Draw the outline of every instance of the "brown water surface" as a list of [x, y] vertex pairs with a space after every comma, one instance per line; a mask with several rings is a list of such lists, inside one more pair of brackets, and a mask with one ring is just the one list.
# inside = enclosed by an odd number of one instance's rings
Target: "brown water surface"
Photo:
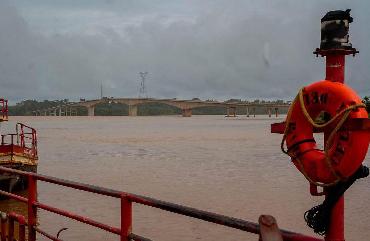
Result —
[[[220, 116], [194, 116], [188, 119], [176, 116], [152, 117], [12, 117], [10, 122], [2, 125], [3, 133], [11, 129], [19, 120], [38, 129], [39, 147], [39, 173], [139, 194], [257, 222], [259, 214], [270, 214], [276, 216], [280, 227], [294, 231], [311, 234], [303, 219], [303, 213], [323, 199], [309, 196], [308, 184], [280, 150], [281, 135], [270, 134], [270, 123], [283, 120], [265, 117], [249, 118], [245, 117], [227, 118]], [[258, 240], [257, 236], [217, 225], [134, 204], [134, 215], [133, 228], [134, 232], [157, 241], [224, 240]], [[39, 183], [39, 201], [72, 211], [118, 227], [120, 218], [120, 204], [118, 200], [55, 186], [49, 184]], [[370, 235], [369, 225], [370, 221], [369, 199], [370, 195], [370, 179], [358, 181], [346, 194], [346, 240], [366, 240]], [[106, 233], [41, 210], [39, 221], [41, 227], [54, 235], [63, 227], [69, 228], [60, 235], [63, 240], [120, 240], [117, 236]], [[11, 201], [1, 201], [0, 210], [15, 209], [19, 211], [23, 208]]]

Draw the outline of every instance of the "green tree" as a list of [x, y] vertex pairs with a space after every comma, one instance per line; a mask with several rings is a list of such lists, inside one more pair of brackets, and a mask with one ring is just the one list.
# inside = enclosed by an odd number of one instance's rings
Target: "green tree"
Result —
[[370, 111], [370, 97], [369, 96], [365, 96], [363, 99], [363, 103], [366, 105], [366, 109], [369, 113]]

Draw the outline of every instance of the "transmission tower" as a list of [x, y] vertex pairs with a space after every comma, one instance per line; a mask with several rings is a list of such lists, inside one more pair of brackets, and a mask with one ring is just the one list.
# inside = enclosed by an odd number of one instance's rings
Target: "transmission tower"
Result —
[[100, 92], [100, 98], [103, 99], [103, 85], [101, 81]]
[[139, 92], [139, 98], [148, 98], [147, 90], [146, 89], [145, 85], [146, 77], [148, 73], [149, 72], [139, 72], [139, 74], [141, 78], [141, 80]]

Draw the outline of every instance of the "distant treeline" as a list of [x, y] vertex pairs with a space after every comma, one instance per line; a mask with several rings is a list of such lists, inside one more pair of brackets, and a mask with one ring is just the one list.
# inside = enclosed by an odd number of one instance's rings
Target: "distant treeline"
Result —
[[365, 96], [363, 99], [363, 102], [366, 106], [366, 110], [367, 108], [368, 113], [370, 113], [370, 97], [369, 96]]
[[[28, 116], [33, 115], [34, 111], [43, 110], [54, 107], [69, 104], [68, 98], [63, 100], [55, 100], [51, 101], [47, 100], [42, 101], [30, 100], [26, 100], [9, 107], [9, 115], [16, 116]], [[147, 103], [138, 105], [138, 115], [144, 116], [159, 115], [177, 115], [181, 114], [181, 110], [175, 107], [159, 103]], [[128, 107], [127, 105], [112, 103], [103, 103], [95, 106], [95, 115], [102, 116], [124, 116], [128, 115]], [[196, 108], [192, 110], [193, 115], [226, 115], [226, 107], [202, 107], [200, 108]], [[271, 103], [280, 104], [287, 103], [282, 100], [273, 101], [255, 100], [249, 103]], [[83, 107], [73, 107], [77, 111], [77, 115], [87, 115], [87, 109]], [[237, 114], [241, 115], [245, 115], [247, 112], [246, 108], [238, 107], [237, 110]], [[266, 108], [256, 108], [256, 114], [266, 114], [268, 113]], [[279, 114], [285, 113], [287, 112], [287, 108], [279, 108]], [[228, 102], [241, 102], [241, 100], [236, 99], [232, 99]], [[251, 108], [249, 111], [252, 116], [253, 110]]]

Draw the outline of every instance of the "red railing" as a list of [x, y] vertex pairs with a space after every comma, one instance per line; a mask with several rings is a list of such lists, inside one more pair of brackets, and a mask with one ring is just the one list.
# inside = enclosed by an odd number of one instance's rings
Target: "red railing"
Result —
[[[37, 209], [45, 210], [95, 227], [120, 236], [120, 241], [137, 240], [148, 241], [148, 239], [132, 233], [132, 203], [136, 203], [187, 216], [213, 223], [256, 234], [260, 234], [260, 229], [259, 224], [235, 218], [200, 210], [193, 208], [134, 194], [114, 190], [77, 182], [70, 181], [53, 177], [38, 174], [30, 172], [25, 172], [0, 166], [0, 173], [10, 173], [28, 178], [28, 197], [24, 197], [4, 191], [0, 191], [0, 195], [4, 195], [8, 197], [28, 204], [28, 216], [27, 220], [28, 230], [28, 241], [36, 241], [36, 232], [52, 240], [61, 240], [56, 237], [37, 227]], [[121, 200], [121, 223], [120, 227], [115, 227], [105, 224], [99, 222], [83, 216], [41, 203], [37, 199], [37, 181], [41, 181], [66, 187], [106, 196], [117, 198]], [[281, 230], [284, 241], [323, 241], [320, 239], [307, 236], [289, 231]]]
[[[21, 152], [26, 155], [30, 158], [33, 159], [37, 159], [38, 155], [37, 150], [37, 137], [36, 130], [33, 128], [21, 123], [17, 123], [16, 128], [16, 133], [14, 134], [7, 134], [1, 135], [1, 144], [2, 148], [10, 148], [10, 151], [17, 151]], [[17, 148], [14, 147], [16, 146]]]
[[4, 121], [8, 120], [8, 100], [2, 99], [4, 98], [0, 98], [0, 121]]
[[[5, 212], [0, 212], [1, 224], [1, 231], [0, 235], [1, 241], [7, 241], [5, 240], [11, 241], [9, 240], [25, 241], [26, 235], [26, 231], [25, 233], [26, 227], [26, 220], [24, 216], [11, 212], [9, 214], [3, 213]], [[15, 239], [15, 222], [19, 223], [18, 224], [18, 237], [19, 238]]]

